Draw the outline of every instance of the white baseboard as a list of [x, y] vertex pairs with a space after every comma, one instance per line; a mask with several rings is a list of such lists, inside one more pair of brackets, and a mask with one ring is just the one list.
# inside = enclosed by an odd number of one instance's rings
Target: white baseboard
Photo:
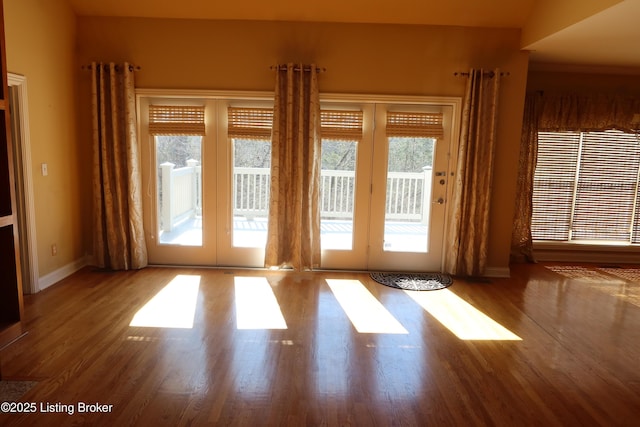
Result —
[[486, 267], [485, 270], [484, 276], [486, 277], [503, 278], [507, 278], [511, 277], [510, 274], [510, 268], [508, 267]]
[[72, 262], [46, 275], [39, 278], [38, 283], [38, 289], [35, 291], [40, 291], [45, 289], [74, 273], [87, 265], [88, 265], [88, 257], [83, 257]]

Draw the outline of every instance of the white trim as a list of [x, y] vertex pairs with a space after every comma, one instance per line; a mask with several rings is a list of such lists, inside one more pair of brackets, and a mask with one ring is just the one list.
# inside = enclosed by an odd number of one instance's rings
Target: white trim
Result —
[[[454, 106], [454, 113], [459, 112], [462, 101], [462, 97], [432, 96], [410, 95], [378, 95], [356, 94], [328, 93], [320, 93], [320, 102], [373, 104], [386, 103], [419, 104], [449, 105]], [[203, 90], [161, 89], [152, 89], [138, 88], [135, 92], [137, 98], [143, 97], [148, 98], [178, 98], [187, 99], [191, 98], [202, 99], [222, 99], [245, 100], [268, 100], [273, 101], [275, 94], [269, 91], [237, 91]]]
[[40, 290], [47, 288], [64, 279], [84, 267], [88, 265], [88, 257], [83, 257], [72, 262], [46, 275], [41, 277], [38, 284]]
[[510, 272], [510, 268], [508, 267], [486, 267], [485, 270], [484, 277], [505, 278], [509, 278], [511, 277]]
[[192, 90], [170, 89], [150, 89], [138, 88], [135, 90], [136, 98], [174, 98], [187, 99], [191, 98], [200, 99], [224, 99], [267, 100], [273, 100], [275, 95], [274, 92], [262, 91], [231, 91], [209, 90]]
[[9, 88], [12, 87], [17, 91], [17, 102], [20, 113], [19, 117], [20, 135], [16, 135], [15, 139], [19, 140], [18, 144], [21, 150], [21, 176], [16, 176], [16, 180], [21, 178], [24, 190], [24, 200], [25, 220], [24, 229], [19, 231], [26, 233], [25, 239], [28, 247], [20, 249], [26, 252], [29, 262], [29, 268], [28, 275], [30, 279], [30, 283], [24, 285], [22, 290], [26, 293], [36, 293], [41, 289], [38, 287], [39, 279], [39, 264], [37, 252], [36, 226], [33, 181], [31, 154], [30, 129], [29, 120], [28, 103], [27, 80], [25, 76], [19, 75], [12, 73], [7, 74]]

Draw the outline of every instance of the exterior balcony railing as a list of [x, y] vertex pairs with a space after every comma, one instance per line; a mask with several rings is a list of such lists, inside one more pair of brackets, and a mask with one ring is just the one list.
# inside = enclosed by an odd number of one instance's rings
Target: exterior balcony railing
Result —
[[[201, 167], [196, 160], [188, 160], [186, 167], [177, 168], [171, 163], [160, 164], [160, 179], [161, 183], [159, 201], [160, 226], [163, 232], [170, 232], [179, 224], [187, 220], [200, 217], [202, 212]], [[386, 219], [391, 220], [427, 223], [429, 213], [428, 206], [431, 190], [431, 167], [426, 167], [423, 172], [388, 172], [387, 177], [387, 188]], [[233, 176], [233, 208], [234, 216], [250, 219], [267, 216], [269, 206], [270, 168], [248, 168], [236, 167]], [[322, 219], [343, 219], [353, 218], [356, 182], [355, 172], [343, 170], [322, 170], [320, 188], [320, 210]]]

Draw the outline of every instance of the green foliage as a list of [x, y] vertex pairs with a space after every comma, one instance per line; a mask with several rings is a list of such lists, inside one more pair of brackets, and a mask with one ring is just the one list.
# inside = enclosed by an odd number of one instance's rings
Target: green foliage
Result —
[[156, 157], [157, 165], [167, 162], [173, 163], [176, 168], [187, 166], [186, 161], [190, 159], [196, 160], [202, 162], [201, 153], [201, 136], [187, 135], [169, 136], [163, 135], [155, 137], [156, 145]]
[[321, 168], [327, 170], [355, 170], [357, 144], [352, 141], [323, 140], [322, 145], [322, 149]]
[[388, 171], [395, 172], [422, 172], [424, 166], [432, 166], [433, 161], [434, 139], [430, 138], [389, 137], [389, 162]]
[[262, 139], [258, 140], [250, 139], [233, 139], [234, 155], [234, 167], [270, 168], [271, 163], [271, 141]]

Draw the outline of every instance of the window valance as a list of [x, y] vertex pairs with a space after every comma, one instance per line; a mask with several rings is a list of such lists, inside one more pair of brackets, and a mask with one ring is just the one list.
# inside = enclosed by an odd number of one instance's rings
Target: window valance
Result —
[[634, 123], [634, 115], [640, 112], [640, 97], [633, 97], [625, 95], [607, 94], [545, 94], [541, 96], [533, 94], [540, 102], [539, 119], [537, 127], [539, 131], [600, 131], [616, 129], [626, 132], [635, 132], [640, 126], [637, 116]]

